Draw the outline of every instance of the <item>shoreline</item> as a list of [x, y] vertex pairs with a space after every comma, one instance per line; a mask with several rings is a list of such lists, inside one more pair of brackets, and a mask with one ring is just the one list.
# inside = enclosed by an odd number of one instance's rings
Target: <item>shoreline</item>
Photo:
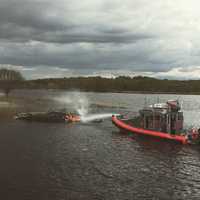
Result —
[[[174, 95], [200, 95], [200, 92], [173, 92], [155, 91], [123, 91], [115, 90], [107, 91], [103, 91], [85, 90], [80, 90], [79, 88], [67, 89], [57, 88], [59, 89], [49, 88], [34, 88], [30, 89], [23, 88], [19, 89], [14, 89], [11, 91], [11, 95], [13, 91], [24, 91], [22, 90], [29, 91], [40, 91], [38, 90], [45, 91], [58, 91], [75, 92], [86, 92], [91, 93], [89, 92], [98, 93], [113, 93], [136, 94], [153, 94]], [[2, 91], [0, 89], [0, 100], [1, 102], [1, 98], [5, 98], [5, 97]], [[12, 98], [12, 95], [11, 96]]]

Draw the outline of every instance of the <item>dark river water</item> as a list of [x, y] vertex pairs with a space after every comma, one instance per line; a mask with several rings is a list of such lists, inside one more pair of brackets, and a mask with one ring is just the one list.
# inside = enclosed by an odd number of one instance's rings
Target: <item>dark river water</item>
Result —
[[[5, 200], [63, 200], [67, 199], [74, 200], [91, 200], [95, 199], [104, 200], [161, 199], [166, 199], [173, 200], [177, 199], [184, 200], [200, 198], [200, 146], [196, 145], [183, 145], [157, 139], [132, 135], [128, 134], [123, 134], [112, 124], [110, 119], [106, 119], [101, 123], [70, 124], [58, 123], [43, 123], [16, 121], [12, 119], [0, 120], [0, 199]], [[107, 113], [111, 112], [120, 113], [135, 112], [144, 106], [145, 102], [150, 103], [177, 98], [182, 101], [183, 109], [185, 116], [185, 127], [194, 126], [200, 126], [200, 96], [182, 95], [158, 95], [91, 93], [80, 93], [78, 98], [83, 96], [88, 102], [89, 112], [98, 113]], [[63, 101], [57, 102], [46, 103], [46, 106], [42, 105], [33, 106], [35, 111], [41, 111], [47, 109], [57, 109], [63, 107], [64, 99], [68, 102], [69, 93], [65, 92], [47, 91], [33, 91], [29, 92], [25, 91], [21, 92], [17, 91], [12, 95], [22, 98], [33, 98], [35, 102], [46, 98], [50, 99], [61, 98]], [[30, 110], [32, 106], [23, 104], [19, 106], [18, 110]]]

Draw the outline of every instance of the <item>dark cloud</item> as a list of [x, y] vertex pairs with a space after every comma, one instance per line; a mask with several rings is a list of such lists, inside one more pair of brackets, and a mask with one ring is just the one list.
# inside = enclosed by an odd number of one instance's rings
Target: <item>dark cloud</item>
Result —
[[57, 70], [56, 66], [61, 67], [58, 69], [66, 69], [73, 70], [85, 74], [94, 73], [102, 70], [106, 72], [115, 70], [122, 73], [120, 70], [131, 71], [141, 73], [159, 73], [163, 76], [170, 71], [170, 73], [174, 73], [173, 68], [181, 67], [177, 76], [181, 71], [190, 66], [200, 66], [199, 54], [200, 45], [198, 41], [199, 30], [197, 29], [198, 25], [199, 13], [194, 0], [187, 3], [180, 0], [169, 0], [167, 3], [161, 0], [156, 1], [140, 0], [124, 0], [123, 2], [119, 0], [59, 0], [55, 1], [45, 0], [0, 0], [0, 65], [6, 65], [20, 66], [40, 69], [49, 68]]
[[[150, 56], [150, 53], [144, 49], [139, 48], [137, 44], [132, 45], [122, 44], [124, 45], [105, 44], [101, 44], [97, 45], [84, 43], [82, 44], [57, 44], [56, 46], [53, 44], [37, 42], [31, 42], [33, 43], [22, 44], [16, 43], [4, 44], [0, 49], [0, 59], [2, 64], [7, 64], [27, 66], [40, 66], [40, 65], [52, 67], [59, 66], [59, 67], [80, 70], [78, 69], [91, 70], [107, 70], [105, 69], [116, 70], [121, 69], [128, 70], [132, 69], [135, 71], [150, 71], [154, 72], [159, 71], [167, 71], [172, 67], [168, 64], [172, 61], [168, 59], [164, 58], [166, 63], [156, 63], [159, 59], [154, 55]], [[152, 60], [156, 61], [151, 65]]]
[[153, 36], [145, 33], [139, 34], [130, 32], [119, 27], [112, 27], [112, 24], [106, 24], [103, 26], [99, 26], [95, 24], [85, 24], [80, 17], [80, 22], [77, 24], [73, 22], [73, 15], [79, 14], [77, 13], [68, 12], [67, 5], [65, 11], [61, 10], [57, 4], [60, 5], [60, 3], [65, 3], [65, 1], [58, 1], [57, 3], [53, 3], [50, 1], [40, 1], [20, 0], [16, 1], [12, 0], [10, 1], [0, 0], [0, 39], [16, 42], [25, 42], [33, 40], [44, 42], [63, 43], [76, 43], [80, 42], [99, 43], [124, 43], [133, 42], [138, 40], [148, 38]]
[[46, 36], [45, 33], [50, 32], [62, 31], [66, 30], [72, 26], [67, 24], [66, 21], [61, 20], [62, 18], [61, 14], [59, 14], [58, 10], [54, 9], [54, 5], [52, 5], [50, 1], [39, 1], [21, 0], [13, 1], [15, 0], [6, 1], [0, 0], [0, 39], [7, 40], [10, 42], [14, 41], [15, 42], [23, 42], [40, 39], [41, 41], [43, 40], [41, 36]]
[[66, 26], [59, 19], [60, 19], [59, 15], [58, 10], [54, 10], [54, 5], [50, 2], [52, 1], [44, 1], [16, 0], [8, 0], [10, 1], [4, 0], [6, 1], [2, 0], [0, 2], [0, 23], [5, 25], [6, 24], [12, 24], [19, 27], [24, 27], [32, 29], [55, 30], [62, 29]]

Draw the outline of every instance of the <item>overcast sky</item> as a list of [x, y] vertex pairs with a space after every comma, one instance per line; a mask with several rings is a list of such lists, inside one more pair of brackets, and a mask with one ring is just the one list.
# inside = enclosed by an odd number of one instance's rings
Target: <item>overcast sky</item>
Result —
[[7, 67], [20, 70], [26, 78], [65, 77], [82, 75], [114, 77], [120, 75], [144, 75], [157, 77], [159, 78], [196, 79], [200, 78], [200, 0], [158, 0], [154, 1], [146, 0], [53, 0], [0, 0], [0, 67]]

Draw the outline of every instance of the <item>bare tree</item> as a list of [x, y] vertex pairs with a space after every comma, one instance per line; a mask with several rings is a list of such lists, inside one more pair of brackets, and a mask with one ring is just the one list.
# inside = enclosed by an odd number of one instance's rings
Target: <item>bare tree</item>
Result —
[[8, 97], [9, 94], [11, 90], [15, 88], [18, 83], [24, 80], [23, 76], [22, 75], [19, 71], [12, 70], [3, 68], [4, 69], [0, 69], [0, 87], [4, 92], [7, 97]]

